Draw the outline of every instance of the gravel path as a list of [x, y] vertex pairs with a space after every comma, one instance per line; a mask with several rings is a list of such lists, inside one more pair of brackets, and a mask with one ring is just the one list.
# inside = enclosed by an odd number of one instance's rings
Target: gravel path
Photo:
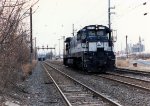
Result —
[[56, 89], [53, 82], [47, 77], [47, 75], [43, 69], [42, 65], [39, 63], [37, 63], [37, 65], [33, 71], [32, 75], [26, 80], [25, 84], [26, 90], [29, 94], [27, 100], [27, 105], [30, 106], [64, 106], [63, 101], [60, 95]]

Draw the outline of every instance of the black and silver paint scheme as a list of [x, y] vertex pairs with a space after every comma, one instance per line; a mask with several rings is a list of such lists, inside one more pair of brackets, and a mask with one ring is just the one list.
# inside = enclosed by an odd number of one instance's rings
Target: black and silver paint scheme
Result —
[[115, 57], [113, 49], [113, 43], [111, 34], [111, 30], [107, 27], [102, 25], [88, 25], [90, 26], [85, 26], [83, 29], [79, 30], [75, 36], [66, 38], [65, 42], [65, 46], [64, 57], [63, 59], [64, 65], [69, 66], [77, 67], [89, 72], [100, 72], [104, 71], [108, 69], [113, 69], [115, 66]]

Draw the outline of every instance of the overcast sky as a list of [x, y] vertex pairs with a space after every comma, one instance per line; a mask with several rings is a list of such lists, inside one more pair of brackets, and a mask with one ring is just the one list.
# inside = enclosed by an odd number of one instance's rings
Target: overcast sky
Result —
[[[97, 24], [108, 25], [108, 0], [40, 0], [39, 3], [33, 8], [36, 9], [38, 5], [39, 6], [36, 12], [33, 16], [33, 36], [38, 38], [37, 39], [37, 45], [41, 47], [43, 44], [44, 46], [48, 45], [53, 48], [56, 43], [56, 48], [58, 54], [59, 42], [58, 38], [59, 39], [63, 36], [67, 37], [73, 35], [71, 35], [72, 31], [72, 24], [74, 24], [76, 30], [78, 30], [83, 27], [87, 25], [93, 24]], [[117, 41], [115, 45], [115, 50], [117, 51], [125, 48], [125, 36], [128, 35], [128, 41], [134, 43], [138, 42], [139, 37], [140, 35], [142, 39], [144, 39], [143, 43], [145, 43], [146, 49], [146, 51], [150, 51], [150, 47], [148, 47], [150, 44], [150, 13], [149, 15], [150, 9], [150, 0], [112, 0], [111, 3], [111, 7], [115, 6], [115, 9], [111, 11], [116, 13], [116, 14], [112, 16], [112, 28], [118, 31]], [[146, 12], [148, 12], [147, 16], [142, 15]], [[62, 39], [61, 41], [61, 50], [62, 48]], [[143, 5], [144, 2], [147, 2], [147, 4]]]

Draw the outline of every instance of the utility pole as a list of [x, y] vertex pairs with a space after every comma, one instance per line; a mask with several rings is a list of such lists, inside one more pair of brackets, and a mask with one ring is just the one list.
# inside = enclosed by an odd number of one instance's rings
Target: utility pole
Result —
[[73, 34], [74, 37], [74, 23], [72, 26], [73, 30], [72, 34]]
[[59, 41], [59, 59], [60, 57], [60, 40], [62, 39], [58, 39]]
[[126, 34], [126, 55], [128, 59], [128, 47], [127, 38], [128, 36]]
[[65, 45], [64, 40], [65, 42], [65, 36], [61, 36], [61, 38], [57, 40], [59, 40], [59, 59], [61, 57], [60, 54], [61, 56], [60, 51], [60, 40], [63, 40], [63, 57], [65, 53]]
[[54, 44], [54, 49], [55, 47], [54, 51], [55, 57], [56, 59], [56, 54], [57, 56], [56, 51], [56, 44]]
[[141, 37], [139, 35], [139, 53], [143, 52], [142, 51], [141, 45], [142, 45], [141, 41]]
[[37, 57], [37, 53], [36, 42], [36, 36], [35, 39], [35, 61]]
[[63, 58], [65, 54], [65, 36], [62, 36], [63, 40]]
[[32, 36], [32, 7], [30, 7], [30, 44], [31, 42], [30, 51], [30, 62], [32, 65], [32, 59], [33, 49]]
[[108, 25], [111, 30], [111, 14], [115, 14], [115, 12], [111, 12], [111, 9], [115, 9], [115, 7], [110, 7], [110, 0], [108, 0]]
[[110, 0], [108, 0], [108, 24], [109, 28], [111, 28], [111, 24], [110, 17], [111, 13], [110, 15]]

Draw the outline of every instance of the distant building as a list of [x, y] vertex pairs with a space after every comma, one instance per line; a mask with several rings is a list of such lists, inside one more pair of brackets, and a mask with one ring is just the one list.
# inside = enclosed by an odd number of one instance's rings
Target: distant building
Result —
[[138, 44], [134, 44], [131, 49], [132, 49], [132, 53], [141, 52], [145, 51], [145, 46], [142, 44], [136, 43]]
[[145, 51], [145, 47], [143, 43], [142, 45], [141, 37], [139, 37], [139, 42], [137, 44], [133, 44], [131, 48], [131, 52], [134, 53], [141, 52]]

